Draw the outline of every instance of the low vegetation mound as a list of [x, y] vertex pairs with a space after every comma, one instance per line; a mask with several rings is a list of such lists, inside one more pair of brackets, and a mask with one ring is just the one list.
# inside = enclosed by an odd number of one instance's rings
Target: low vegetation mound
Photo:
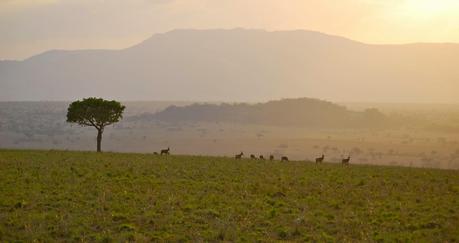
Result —
[[331, 164], [317, 165], [305, 162], [294, 162], [235, 160], [231, 158], [152, 155], [46, 151], [18, 151], [2, 150], [0, 156], [0, 242], [101, 241], [105, 242], [146, 241], [172, 242], [183, 241], [199, 242], [208, 241], [274, 241], [278, 240], [305, 241], [369, 242], [373, 241], [406, 242], [459, 242], [459, 175], [457, 171], [352, 165], [347, 167]]
[[297, 99], [287, 99], [272, 101], [266, 103], [250, 104], [243, 103], [235, 104], [195, 104], [182, 107], [172, 106], [152, 116], [152, 118], [169, 122], [186, 121], [219, 122], [236, 122], [246, 124], [254, 124], [284, 126], [316, 127], [337, 128], [366, 127], [380, 126], [385, 123], [385, 116], [376, 109], [368, 109], [362, 112], [351, 111], [342, 106], [326, 101], [309, 98], [299, 98]]

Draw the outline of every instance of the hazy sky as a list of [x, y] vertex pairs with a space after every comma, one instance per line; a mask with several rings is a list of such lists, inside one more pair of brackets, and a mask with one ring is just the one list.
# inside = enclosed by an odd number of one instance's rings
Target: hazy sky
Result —
[[369, 43], [445, 42], [459, 42], [459, 0], [0, 0], [0, 59], [22, 59], [49, 49], [122, 48], [135, 44], [147, 38], [153, 34], [179, 28], [233, 28], [237, 27], [276, 30], [305, 29], [334, 34]]

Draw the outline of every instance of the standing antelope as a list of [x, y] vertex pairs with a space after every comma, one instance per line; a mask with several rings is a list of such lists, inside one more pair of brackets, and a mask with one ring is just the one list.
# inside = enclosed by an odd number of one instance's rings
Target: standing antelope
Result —
[[349, 164], [351, 157], [349, 154], [348, 158], [342, 159], [342, 164], [345, 165], [349, 165]]
[[323, 162], [325, 157], [323, 153], [322, 156], [323, 157], [316, 158], [315, 162], [316, 160], [316, 163], [322, 163]]
[[251, 159], [255, 159], [256, 160], [257, 159], [255, 155], [251, 154], [250, 157]]
[[242, 152], [239, 154], [235, 155], [235, 159], [238, 160], [242, 159], [242, 156], [245, 154]]
[[288, 158], [287, 156], [282, 156], [281, 158], [281, 162], [286, 161], [286, 162], [290, 160]]
[[164, 155], [162, 154], [166, 155], [169, 155], [170, 153], [170, 148], [169, 147], [166, 149], [161, 150], [160, 155]]
[[270, 155], [269, 160], [272, 161], [274, 160], [274, 156], [272, 155]]
[[259, 158], [261, 160], [265, 160], [264, 156], [262, 155], [260, 155]]

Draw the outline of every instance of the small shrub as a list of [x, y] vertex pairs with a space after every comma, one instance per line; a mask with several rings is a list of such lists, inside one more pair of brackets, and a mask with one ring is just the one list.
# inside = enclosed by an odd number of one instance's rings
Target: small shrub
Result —
[[122, 224], [121, 226], [120, 224], [119, 230], [120, 232], [124, 231], [128, 232], [135, 231], [135, 226], [134, 226], [130, 224]]
[[277, 235], [279, 238], [280, 239], [287, 239], [288, 235], [288, 231], [287, 230], [283, 228], [279, 228], [277, 231]]

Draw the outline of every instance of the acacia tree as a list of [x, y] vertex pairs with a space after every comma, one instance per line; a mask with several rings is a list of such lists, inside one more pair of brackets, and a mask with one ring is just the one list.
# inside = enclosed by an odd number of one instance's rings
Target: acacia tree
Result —
[[91, 126], [96, 128], [98, 132], [97, 137], [97, 152], [101, 152], [101, 147], [102, 135], [105, 127], [115, 123], [122, 119], [122, 114], [125, 108], [121, 103], [113, 100], [111, 101], [105, 100], [101, 98], [86, 98], [81, 101], [79, 100], [74, 102], [69, 105], [67, 115], [67, 122], [73, 123], [77, 123], [82, 126]]

